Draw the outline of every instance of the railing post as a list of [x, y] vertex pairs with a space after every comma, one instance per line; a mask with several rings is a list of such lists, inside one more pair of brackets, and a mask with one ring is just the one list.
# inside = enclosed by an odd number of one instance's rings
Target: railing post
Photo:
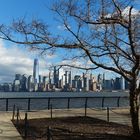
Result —
[[25, 138], [27, 138], [28, 126], [28, 125], [27, 112], [25, 114], [25, 131], [24, 132]]
[[104, 98], [106, 97], [103, 97], [102, 100], [102, 109], [104, 106]]
[[48, 98], [48, 111], [50, 108], [50, 98]]
[[12, 120], [14, 120], [15, 112], [15, 105], [14, 103], [13, 108]]
[[67, 110], [68, 109], [70, 108], [70, 98], [68, 98]]
[[117, 103], [117, 107], [120, 107], [120, 97], [118, 97]]
[[50, 106], [51, 107], [50, 110], [51, 118], [52, 120], [52, 103]]
[[47, 140], [51, 140], [50, 127], [48, 125], [47, 132]]
[[28, 111], [30, 111], [30, 101], [31, 99], [29, 97], [28, 102]]
[[109, 107], [107, 107], [107, 122], [109, 122]]
[[16, 122], [17, 126], [19, 123], [19, 108], [17, 108], [17, 112], [16, 117], [17, 117]]
[[6, 111], [8, 111], [8, 97], [6, 100]]
[[85, 101], [85, 118], [87, 115], [87, 99], [89, 98], [86, 98]]

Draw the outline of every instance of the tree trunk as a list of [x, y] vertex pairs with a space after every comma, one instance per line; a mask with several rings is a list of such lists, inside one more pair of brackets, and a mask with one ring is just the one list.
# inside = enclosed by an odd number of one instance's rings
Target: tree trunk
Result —
[[139, 91], [137, 89], [136, 82], [132, 81], [134, 82], [130, 84], [130, 109], [131, 121], [133, 130], [133, 134], [135, 135], [139, 135], [140, 134], [139, 123]]

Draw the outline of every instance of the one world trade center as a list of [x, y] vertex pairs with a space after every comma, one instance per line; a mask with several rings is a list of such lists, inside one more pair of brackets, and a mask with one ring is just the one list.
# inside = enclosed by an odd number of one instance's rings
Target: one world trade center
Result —
[[37, 58], [35, 59], [34, 60], [33, 72], [33, 76], [34, 82], [35, 84], [39, 83], [39, 63]]

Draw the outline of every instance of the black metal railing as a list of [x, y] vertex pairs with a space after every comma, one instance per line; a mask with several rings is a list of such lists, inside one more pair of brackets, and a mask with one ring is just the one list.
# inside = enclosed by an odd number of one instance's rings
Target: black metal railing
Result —
[[[3, 102], [3, 105], [5, 109], [3, 110], [8, 111], [9, 111], [9, 108], [11, 108], [10, 102], [12, 102], [12, 100], [17, 100], [13, 102], [16, 106], [16, 101], [23, 100], [25, 100], [24, 104], [25, 104], [26, 104], [26, 108], [25, 105], [24, 105], [24, 109], [22, 107], [22, 110], [27, 110], [30, 111], [32, 106], [32, 101], [35, 100], [43, 101], [45, 99], [47, 100], [46, 105], [46, 107], [45, 108], [49, 110], [51, 106], [54, 109], [56, 105], [53, 105], [53, 101], [55, 100], [59, 101], [58, 100], [64, 99], [65, 103], [65, 108], [70, 109], [70, 108], [74, 108], [73, 105], [74, 103], [71, 101], [74, 99], [82, 99], [81, 104], [85, 105], [86, 107], [89, 103], [89, 100], [96, 99], [100, 99], [100, 105], [99, 105], [101, 108], [108, 107], [108, 105], [106, 106], [105, 104], [107, 99], [113, 99], [111, 100], [117, 102], [115, 103], [115, 107], [120, 107], [121, 105], [121, 99], [123, 99], [127, 100], [128, 103], [129, 101], [129, 97], [127, 96], [112, 96], [107, 97], [25, 97], [21, 98], [20, 96], [20, 98], [16, 97], [12, 98], [0, 98], [0, 103], [1, 101], [1, 100], [5, 100], [5, 106]], [[91, 104], [94, 103], [94, 100], [92, 103], [90, 100], [90, 106], [93, 107], [95, 106]], [[57, 106], [57, 109], [62, 109], [61, 107]], [[126, 105], [129, 106], [129, 105], [130, 104]], [[59, 102], [58, 103], [59, 105]]]

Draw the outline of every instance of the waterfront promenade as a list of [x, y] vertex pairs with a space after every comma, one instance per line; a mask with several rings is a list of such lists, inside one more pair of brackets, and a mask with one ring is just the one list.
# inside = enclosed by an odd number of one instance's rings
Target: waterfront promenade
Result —
[[[107, 115], [107, 111], [106, 109], [88, 108], [86, 111], [86, 115], [92, 117], [104, 120], [111, 122], [119, 123], [120, 124], [127, 125], [131, 126], [131, 124], [129, 112], [129, 108], [115, 108], [109, 109], [109, 120]], [[0, 112], [0, 140], [22, 140], [22, 137], [21, 139], [20, 135], [14, 126], [11, 121], [12, 113], [13, 112]], [[32, 111], [28, 112], [28, 119], [43, 118], [48, 118], [52, 117], [52, 118], [56, 117], [73, 116], [84, 116], [85, 114], [85, 110], [83, 109], [62, 109], [53, 109], [51, 115], [51, 110], [50, 110]], [[20, 113], [20, 119], [24, 119], [25, 115], [25, 113], [26, 112], [22, 111]]]
[[13, 124], [11, 120], [11, 117], [12, 113], [10, 112], [0, 112], [0, 140], [22, 140], [21, 136], [20, 135], [17, 130]]
[[[127, 125], [131, 125], [130, 121], [129, 110], [128, 108], [121, 108], [124, 106], [128, 106], [128, 95], [125, 93], [99, 93], [65, 93], [13, 93], [0, 93], [0, 106], [1, 110], [0, 115], [0, 140], [22, 140], [19, 133], [11, 122], [13, 105], [15, 104], [20, 109], [19, 118], [24, 119], [25, 117], [25, 110], [28, 110], [28, 119], [45, 118], [56, 117], [77, 116], [89, 116], [100, 119], [119, 123]], [[109, 108], [109, 110], [107, 110], [106, 106], [117, 107], [117, 109]], [[94, 107], [101, 107], [99, 108], [92, 108]], [[51, 107], [53, 108], [51, 112]]]

